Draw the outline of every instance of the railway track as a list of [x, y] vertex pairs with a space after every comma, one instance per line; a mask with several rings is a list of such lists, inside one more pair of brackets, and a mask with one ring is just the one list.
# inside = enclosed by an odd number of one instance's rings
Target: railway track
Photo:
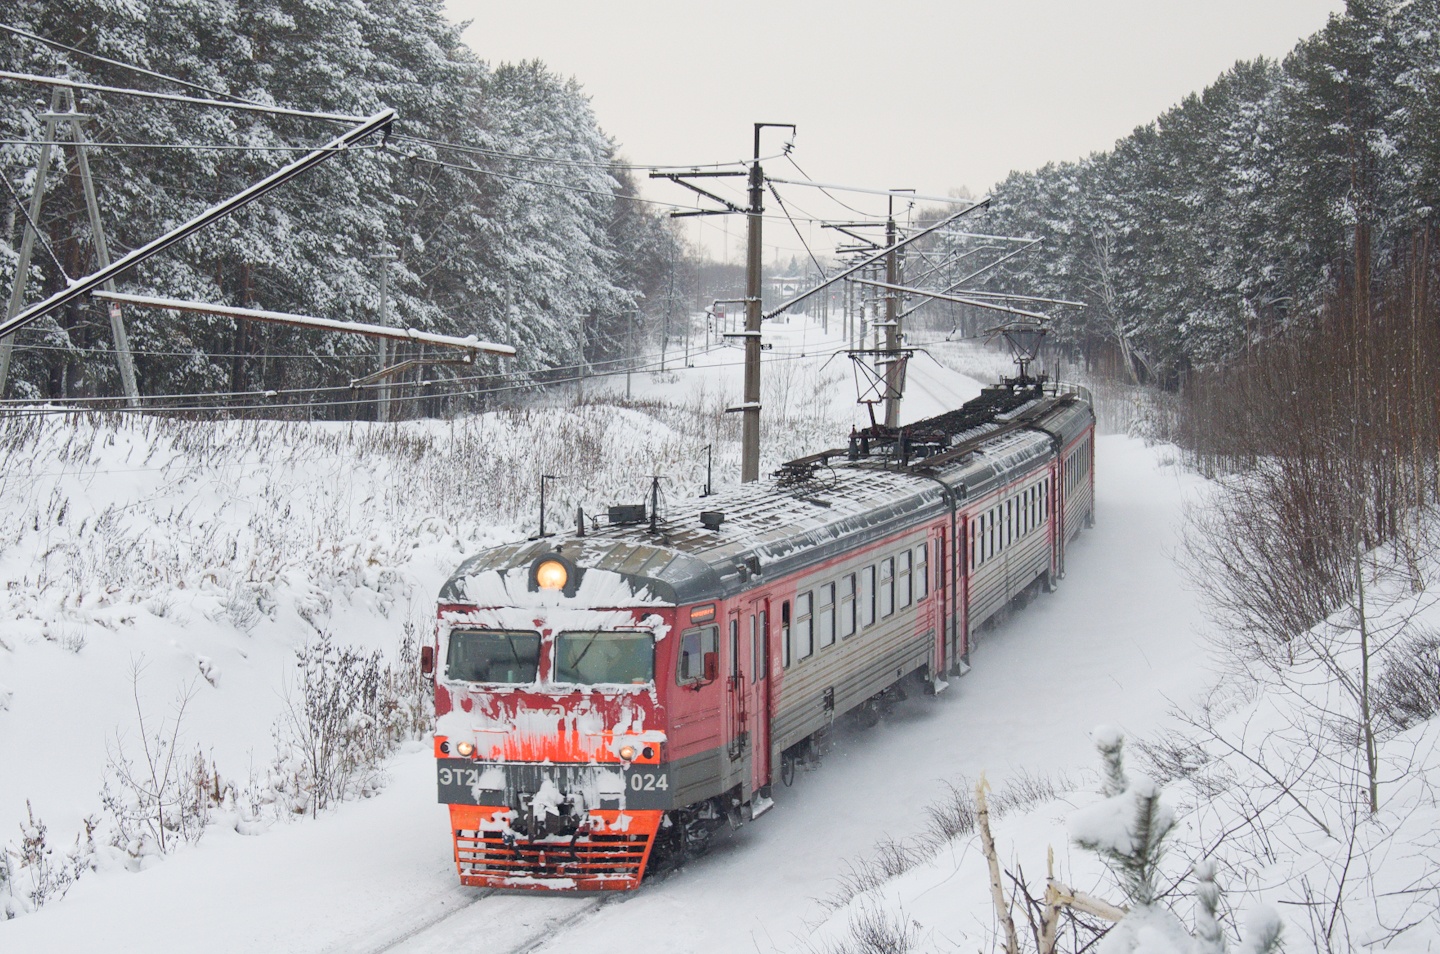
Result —
[[455, 893], [460, 903], [437, 916], [420, 916], [398, 933], [367, 943], [349, 940], [327, 947], [322, 954], [451, 954], [458, 949], [489, 954], [533, 954], [610, 906], [623, 903], [670, 879], [677, 871], [667, 870], [649, 877], [637, 891], [605, 893], [580, 897], [546, 892], [506, 892], [495, 889], [460, 889]]

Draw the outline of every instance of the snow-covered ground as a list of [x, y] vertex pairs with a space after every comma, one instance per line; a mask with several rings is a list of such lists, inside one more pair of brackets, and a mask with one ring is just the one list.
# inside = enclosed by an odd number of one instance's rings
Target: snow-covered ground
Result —
[[[246, 781], [273, 759], [272, 733], [293, 669], [293, 651], [323, 629], [352, 644], [394, 652], [406, 620], [423, 626], [440, 580], [466, 552], [534, 530], [532, 489], [541, 473], [568, 473], [554, 513], [638, 495], [642, 473], [671, 474], [670, 494], [694, 493], [704, 479], [704, 445], [715, 443], [718, 475], [738, 469], [726, 405], [738, 403], [738, 348], [697, 356], [697, 369], [633, 377], [634, 409], [554, 406], [460, 422], [426, 422], [393, 427], [232, 423], [209, 428], [160, 422], [48, 419], [9, 424], [0, 510], [0, 843], [17, 844], [28, 801], [59, 857], [99, 805], [108, 752], [135, 748], [137, 707], [154, 724], [180, 691], [192, 691], [180, 731], [186, 751], [199, 747], [224, 779]], [[312, 819], [247, 820], [220, 810], [198, 843], [138, 866], [102, 846], [99, 871], [85, 871], [63, 899], [0, 925], [0, 951], [246, 951], [775, 950], [802, 948], [829, 912], [815, 900], [833, 894], [848, 866], [885, 839], [916, 836], [949, 782], [986, 772], [997, 785], [1024, 773], [1077, 775], [1095, 763], [1087, 731], [1101, 721], [1144, 735], [1211, 682], [1195, 604], [1171, 561], [1182, 502], [1199, 488], [1158, 450], [1108, 435], [1097, 443], [1098, 526], [1080, 536], [1061, 587], [982, 636], [970, 673], [937, 698], [910, 700], [875, 730], [841, 729], [822, 764], [777, 793], [775, 810], [718, 842], [711, 854], [622, 898], [482, 894], [456, 886], [444, 809], [434, 801], [432, 757], [417, 741], [388, 761], [386, 787]], [[846, 360], [813, 324], [798, 318], [768, 331], [766, 407], [783, 423], [766, 439], [766, 465], [841, 440], [857, 412]], [[951, 910], [951, 919], [922, 918], [931, 949], [945, 950], [989, 928], [988, 896], [974, 903], [943, 876], [901, 903], [907, 911]], [[918, 356], [911, 368], [907, 419], [930, 415], [975, 395], [980, 384]], [[1028, 844], [1014, 850], [1038, 870], [1043, 859]], [[623, 394], [623, 376], [603, 385]]]

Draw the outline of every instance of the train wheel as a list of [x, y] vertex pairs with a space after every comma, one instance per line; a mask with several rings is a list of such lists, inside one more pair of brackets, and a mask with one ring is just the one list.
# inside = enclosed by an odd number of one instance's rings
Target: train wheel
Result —
[[796, 759], [788, 750], [782, 754], [781, 761], [781, 780], [786, 787], [792, 786], [794, 781], [796, 766]]

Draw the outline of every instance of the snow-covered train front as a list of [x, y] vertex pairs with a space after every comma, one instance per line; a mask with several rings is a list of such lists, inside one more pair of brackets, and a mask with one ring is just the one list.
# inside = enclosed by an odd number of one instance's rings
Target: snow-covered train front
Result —
[[1063, 576], [1067, 543], [1093, 515], [1093, 416], [1082, 396], [1010, 383], [951, 413], [894, 432], [858, 435], [849, 446], [788, 464], [778, 480], [748, 484], [661, 515], [626, 506], [559, 536], [491, 548], [463, 562], [440, 593], [435, 644], [425, 648], [423, 665], [436, 677], [436, 750], [439, 799], [449, 807], [455, 859], [462, 883], [478, 886], [565, 889], [624, 889], [638, 885], [655, 851], [697, 852], [719, 826], [741, 824], [771, 808], [771, 783], [785, 779], [839, 714], [883, 702], [908, 686], [936, 692], [967, 656], [975, 630], [1007, 603]]
[[464, 564], [442, 592], [439, 619], [436, 749], [440, 801], [449, 804], [456, 859], [462, 881], [470, 885], [590, 889], [635, 887], [643, 873], [666, 811], [674, 808], [663, 705], [656, 678], [674, 622], [674, 606], [619, 573], [580, 566], [559, 548], [543, 544], [528, 566], [513, 566], [513, 548], [488, 552]]

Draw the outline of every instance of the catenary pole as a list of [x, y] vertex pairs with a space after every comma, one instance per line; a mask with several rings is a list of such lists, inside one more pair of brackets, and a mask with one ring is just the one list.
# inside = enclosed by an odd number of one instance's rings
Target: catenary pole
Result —
[[761, 292], [763, 200], [763, 174], [759, 161], [759, 142], [761, 123], [754, 127], [754, 156], [749, 179], [749, 208], [747, 214], [747, 231], [745, 356], [743, 377], [742, 440], [742, 483], [758, 480], [759, 470], [760, 416], [760, 374]]
[[[72, 92], [66, 91], [71, 113], [69, 119], [75, 148], [77, 165], [87, 205], [97, 265], [105, 269], [111, 262], [106, 235], [101, 221], [97, 196], [90, 168], [85, 138], [81, 123], [88, 117], [78, 113]], [[123, 389], [129, 405], [133, 407], [140, 405], [133, 360], [120, 306], [112, 301], [107, 308]], [[112, 278], [104, 284], [104, 290], [114, 293], [117, 289]]]
[[742, 411], [742, 482], [754, 482], [759, 476], [761, 391], [762, 259], [762, 236], [764, 176], [760, 163], [760, 142], [761, 130], [768, 127], [795, 129], [794, 124], [772, 123], [754, 123], [753, 158], [749, 176], [749, 206], [747, 212], [747, 251], [744, 385]]
[[[45, 121], [44, 142], [40, 149], [28, 215], [24, 228], [12, 289], [6, 313], [7, 321], [15, 316], [23, 302], [29, 278], [31, 256], [37, 236], [33, 223], [38, 224], [50, 165], [52, 144], [56, 141], [57, 117], [62, 102], [61, 91], [57, 89], [52, 95], [51, 110]], [[2, 335], [0, 339], [0, 397], [4, 394], [15, 341], [14, 335]]]
[[887, 363], [884, 372], [886, 386], [885, 409], [885, 426], [895, 430], [899, 425], [899, 395], [901, 366], [899, 356], [898, 311], [898, 296], [894, 287], [898, 282], [898, 271], [897, 230], [893, 212], [893, 194], [888, 201], [886, 232], [887, 253], [885, 262], [887, 279], [891, 286], [885, 290], [885, 346]]

